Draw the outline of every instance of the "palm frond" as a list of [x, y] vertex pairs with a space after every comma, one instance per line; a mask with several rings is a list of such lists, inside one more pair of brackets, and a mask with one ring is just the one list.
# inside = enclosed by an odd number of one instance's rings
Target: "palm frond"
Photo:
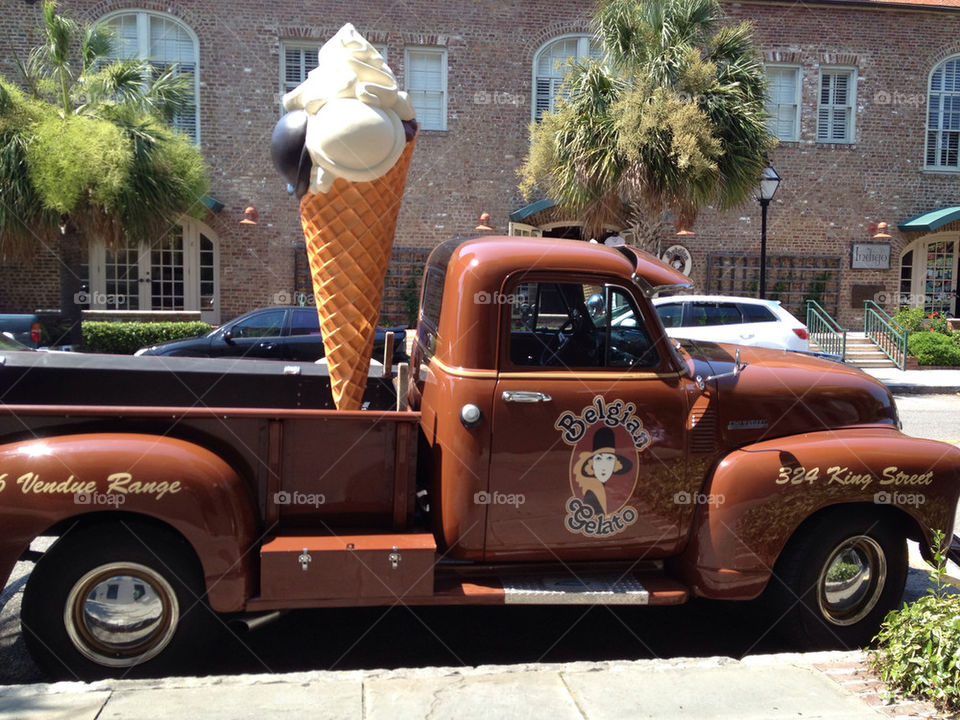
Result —
[[750, 24], [721, 25], [722, 10], [718, 0], [600, 0], [593, 22], [594, 33], [605, 53], [604, 64], [576, 66], [563, 86], [566, 98], [531, 131], [531, 150], [521, 171], [521, 188], [529, 197], [538, 189], [578, 216], [593, 233], [601, 219], [625, 212], [652, 232], [666, 211], [690, 223], [699, 208], [712, 203], [730, 209], [748, 197], [776, 140], [766, 130], [766, 87], [763, 67], [754, 43]]
[[100, 61], [111, 56], [115, 42], [115, 34], [112, 28], [104, 24], [83, 27], [81, 34], [81, 73], [85, 74], [96, 71], [96, 67]]

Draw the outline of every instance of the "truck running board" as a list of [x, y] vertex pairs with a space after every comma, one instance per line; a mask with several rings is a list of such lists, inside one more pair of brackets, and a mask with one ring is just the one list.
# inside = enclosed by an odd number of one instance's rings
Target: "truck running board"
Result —
[[571, 577], [562, 576], [527, 578], [512, 577], [501, 579], [506, 604], [587, 604], [648, 605], [650, 598], [650, 593], [641, 582], [631, 576], [603, 575], [601, 576]]

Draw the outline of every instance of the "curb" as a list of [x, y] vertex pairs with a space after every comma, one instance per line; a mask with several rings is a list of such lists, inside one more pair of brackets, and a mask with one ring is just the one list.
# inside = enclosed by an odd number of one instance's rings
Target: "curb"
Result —
[[894, 394], [936, 394], [941, 395], [956, 394], [960, 394], [960, 386], [933, 386], [910, 384], [903, 384], [895, 382], [886, 382], [879, 380]]

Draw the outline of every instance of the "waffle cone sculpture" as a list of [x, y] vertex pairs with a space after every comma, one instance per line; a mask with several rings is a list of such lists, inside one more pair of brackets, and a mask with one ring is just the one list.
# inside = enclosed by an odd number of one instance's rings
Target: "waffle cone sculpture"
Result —
[[395, 228], [415, 140], [409, 140], [397, 162], [384, 176], [368, 182], [351, 182], [337, 177], [328, 193], [307, 193], [301, 198], [300, 211], [313, 285], [330, 377], [333, 398], [338, 410], [359, 410], [367, 380], [369, 365], [384, 287], [384, 279], [392, 249]]

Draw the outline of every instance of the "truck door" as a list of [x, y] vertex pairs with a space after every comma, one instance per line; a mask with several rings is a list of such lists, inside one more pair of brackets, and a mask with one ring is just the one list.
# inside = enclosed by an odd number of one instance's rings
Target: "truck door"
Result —
[[680, 376], [650, 305], [622, 280], [527, 275], [507, 284], [502, 307], [499, 356], [500, 368], [494, 400], [491, 464], [487, 504], [486, 558], [491, 559], [537, 560], [663, 557], [679, 550], [684, 498], [697, 489], [686, 465], [687, 378]]

